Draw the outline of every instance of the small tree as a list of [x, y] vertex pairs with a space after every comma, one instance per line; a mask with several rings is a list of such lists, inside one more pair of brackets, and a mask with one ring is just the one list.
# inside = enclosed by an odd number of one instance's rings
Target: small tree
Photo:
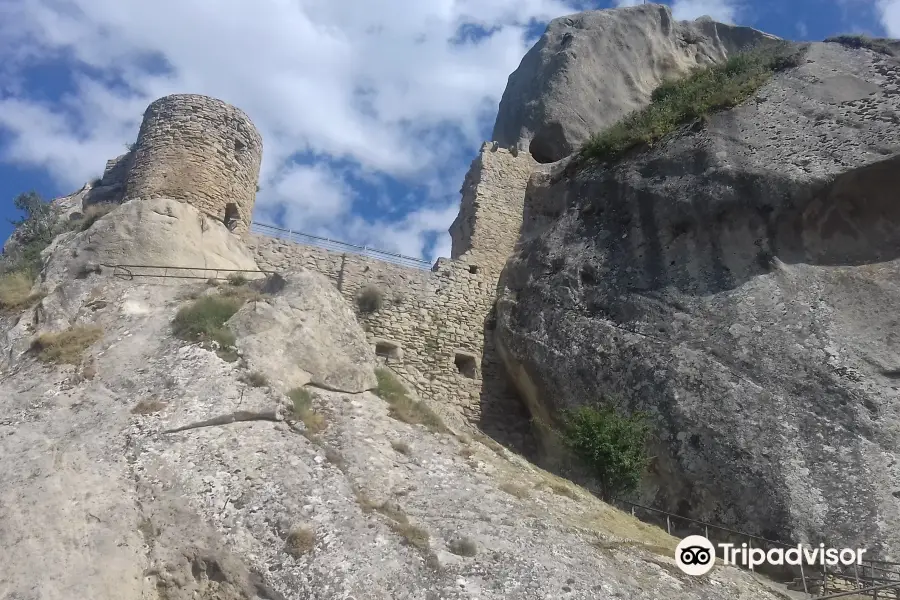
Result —
[[15, 207], [25, 215], [21, 218], [9, 221], [16, 227], [15, 240], [9, 255], [4, 256], [3, 271], [24, 271], [34, 276], [34, 272], [40, 269], [40, 254], [52, 241], [57, 232], [57, 209], [53, 204], [46, 202], [34, 191], [20, 194], [13, 201]]
[[621, 415], [614, 408], [607, 406], [601, 408], [583, 407], [563, 413], [563, 442], [590, 469], [600, 482], [603, 499], [607, 501], [619, 495], [636, 489], [651, 460], [645, 449], [650, 429], [645, 413], [638, 412], [628, 416]]

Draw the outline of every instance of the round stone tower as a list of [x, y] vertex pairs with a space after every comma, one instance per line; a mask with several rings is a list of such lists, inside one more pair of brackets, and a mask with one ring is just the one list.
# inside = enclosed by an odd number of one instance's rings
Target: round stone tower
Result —
[[211, 97], [191, 94], [179, 94], [162, 97], [150, 104], [144, 114], [125, 187], [125, 199], [163, 197], [182, 200], [213, 217], [227, 221], [236, 233], [243, 234], [249, 229], [255, 198], [262, 153], [262, 138], [247, 115], [239, 109]]

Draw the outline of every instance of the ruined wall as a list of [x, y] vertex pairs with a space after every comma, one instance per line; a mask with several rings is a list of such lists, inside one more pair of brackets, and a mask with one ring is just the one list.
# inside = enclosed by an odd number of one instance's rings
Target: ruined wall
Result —
[[527, 153], [515, 154], [487, 143], [474, 163], [464, 185], [460, 223], [467, 223], [468, 230], [456, 224], [452, 235], [456, 260], [441, 258], [430, 272], [419, 270], [353, 254], [345, 254], [257, 235], [247, 236], [246, 242], [254, 253], [260, 268], [279, 270], [304, 267], [328, 276], [355, 308], [358, 291], [368, 285], [376, 285], [383, 294], [383, 307], [374, 314], [358, 314], [376, 351], [424, 398], [432, 400], [437, 408], [450, 405], [469, 421], [483, 425], [486, 419], [499, 424], [510, 420], [510, 412], [522, 408], [512, 388], [506, 385], [506, 376], [492, 345], [492, 313], [499, 274], [517, 239], [521, 224], [525, 183], [535, 163]]
[[212, 216], [223, 217], [227, 203], [235, 203], [238, 213], [238, 224], [234, 231], [241, 234], [249, 229], [255, 197], [262, 152], [262, 139], [249, 118], [240, 110], [219, 100], [201, 95], [183, 94], [163, 97], [150, 104], [145, 113], [136, 144], [133, 149], [125, 190], [125, 199], [163, 197], [183, 200]]
[[466, 176], [461, 190], [462, 198], [459, 214], [450, 228], [452, 243], [452, 257], [489, 272], [496, 277], [511, 255], [522, 225], [523, 207], [526, 186], [529, 176], [538, 164], [527, 152], [501, 148], [494, 143], [485, 143]]

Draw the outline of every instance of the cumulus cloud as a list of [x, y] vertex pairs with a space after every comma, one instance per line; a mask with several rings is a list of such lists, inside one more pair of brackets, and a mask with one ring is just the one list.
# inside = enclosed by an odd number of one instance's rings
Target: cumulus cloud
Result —
[[[119, 0], [21, 0], [0, 3], [0, 130], [3, 142], [0, 159], [28, 167], [44, 168], [61, 186], [76, 186], [101, 171], [105, 160], [118, 154], [134, 139], [143, 109], [154, 99], [170, 93], [200, 93], [218, 97], [245, 110], [261, 131], [265, 142], [260, 209], [314, 227], [348, 222], [357, 196], [339, 173], [317, 164], [320, 158], [345, 162], [359, 177], [374, 173], [414, 183], [438, 194], [425, 199], [388, 232], [422, 240], [450, 225], [453, 211], [435, 209], [460, 182], [449, 180], [472, 156], [489, 127], [507, 79], [527, 49], [526, 31], [530, 25], [576, 11], [577, 2], [566, 0], [383, 0], [303, 1], [177, 0], [125, 2]], [[60, 90], [49, 94], [29, 83], [29, 70], [49, 67], [62, 75]], [[292, 190], [309, 185], [318, 200], [299, 200]], [[468, 29], [482, 35], [460, 35]]]
[[735, 23], [738, 14], [739, 8], [736, 2], [725, 0], [675, 0], [672, 6], [673, 15], [675, 19], [682, 20], [691, 20], [696, 19], [702, 16], [708, 16], [719, 22], [728, 23]]
[[877, 4], [881, 23], [889, 37], [900, 38], [900, 0], [879, 0]]
[[[665, 2], [671, 5], [674, 18], [680, 20], [693, 20], [703, 16], [709, 16], [718, 21], [726, 23], [734, 23], [738, 13], [737, 3], [732, 0], [674, 0], [674, 2]], [[644, 4], [644, 0], [615, 0], [614, 5], [618, 7], [634, 6]]]

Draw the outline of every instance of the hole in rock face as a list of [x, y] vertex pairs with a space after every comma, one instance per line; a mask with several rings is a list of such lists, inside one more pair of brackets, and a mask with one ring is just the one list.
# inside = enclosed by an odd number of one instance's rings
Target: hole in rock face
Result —
[[475, 379], [477, 375], [476, 361], [474, 356], [461, 353], [456, 353], [454, 362], [460, 374], [471, 379]]
[[474, 265], [470, 265], [468, 271], [472, 274], [476, 274], [480, 271], [479, 270], [478, 266]]
[[387, 358], [400, 358], [401, 353], [399, 344], [385, 340], [378, 340], [375, 345], [375, 354], [380, 357]]

